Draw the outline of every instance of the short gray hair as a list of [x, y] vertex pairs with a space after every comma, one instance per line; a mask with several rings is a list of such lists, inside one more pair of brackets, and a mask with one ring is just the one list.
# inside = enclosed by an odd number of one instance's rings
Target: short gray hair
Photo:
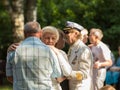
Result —
[[51, 33], [55, 35], [56, 35], [56, 43], [59, 39], [59, 34], [58, 29], [52, 26], [47, 26], [43, 28], [42, 30], [43, 32], [42, 33], [43, 37], [45, 33]]
[[93, 32], [95, 36], [97, 36], [99, 39], [100, 41], [103, 37], [103, 33], [101, 29], [92, 28], [90, 31], [91, 32]]
[[41, 29], [41, 27], [39, 23], [34, 21], [33, 21], [26, 23], [24, 27], [24, 31], [25, 35], [27, 33], [36, 33], [40, 31]]

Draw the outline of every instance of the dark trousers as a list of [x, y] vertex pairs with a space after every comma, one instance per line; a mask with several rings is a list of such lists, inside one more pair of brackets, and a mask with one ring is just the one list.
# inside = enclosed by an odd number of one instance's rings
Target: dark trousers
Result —
[[69, 90], [69, 84], [67, 79], [62, 82], [60, 84], [62, 88], [62, 90]]

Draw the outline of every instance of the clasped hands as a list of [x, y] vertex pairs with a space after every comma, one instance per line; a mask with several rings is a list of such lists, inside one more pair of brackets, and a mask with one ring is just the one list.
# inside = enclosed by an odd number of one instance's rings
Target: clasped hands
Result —
[[94, 69], [98, 69], [101, 68], [101, 62], [97, 60], [98, 61], [94, 62], [93, 67]]

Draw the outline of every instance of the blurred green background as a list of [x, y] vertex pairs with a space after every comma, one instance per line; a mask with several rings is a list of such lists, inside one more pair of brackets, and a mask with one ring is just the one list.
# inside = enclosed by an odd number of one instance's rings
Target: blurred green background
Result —
[[[114, 53], [116, 59], [118, 55], [117, 49], [120, 44], [120, 13], [119, 15], [120, 9], [120, 0], [0, 0], [0, 45], [0, 60], [3, 60], [1, 61], [6, 62], [6, 60], [7, 48], [13, 43], [16, 38], [14, 37], [14, 33], [15, 33], [14, 29], [18, 27], [17, 25], [15, 28], [15, 22], [13, 22], [14, 18], [13, 14], [14, 15], [17, 11], [19, 15], [19, 12], [22, 12], [24, 18], [23, 22], [25, 23], [28, 21], [33, 20], [37, 20], [41, 25], [41, 27], [43, 27], [47, 25], [52, 25], [62, 30], [64, 28], [66, 20], [67, 21], [73, 21], [82, 25], [89, 30], [92, 28], [98, 28], [102, 29], [104, 34], [103, 41], [104, 42], [109, 45], [112, 52]], [[6, 81], [5, 77], [1, 77], [3, 80], [3, 84], [0, 85], [0, 90], [11, 90], [11, 84]], [[32, 15], [30, 12], [28, 13], [30, 14], [26, 15], [27, 11], [29, 11], [30, 8], [31, 13], [32, 11], [33, 13], [36, 9], [36, 13], [35, 18], [32, 18], [31, 20]], [[3, 65], [0, 69], [4, 74], [3, 76], [5, 76], [5, 67]], [[63, 49], [67, 52], [68, 45]], [[31, 7], [33, 7], [35, 8], [33, 11]], [[17, 2], [16, 1], [20, 3], [14, 3], [12, 2]], [[13, 11], [12, 14], [11, 16], [11, 11]], [[9, 2], [9, 6], [8, 4], [7, 2]], [[4, 87], [4, 88], [2, 87], [3, 85]], [[24, 4], [19, 4], [22, 3]], [[21, 9], [20, 7], [21, 5]]]

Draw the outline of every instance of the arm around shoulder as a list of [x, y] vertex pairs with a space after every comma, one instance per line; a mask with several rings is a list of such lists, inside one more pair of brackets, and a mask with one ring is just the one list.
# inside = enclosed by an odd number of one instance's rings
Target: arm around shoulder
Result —
[[7, 80], [12, 83], [13, 83], [13, 77], [11, 76], [7, 76]]

